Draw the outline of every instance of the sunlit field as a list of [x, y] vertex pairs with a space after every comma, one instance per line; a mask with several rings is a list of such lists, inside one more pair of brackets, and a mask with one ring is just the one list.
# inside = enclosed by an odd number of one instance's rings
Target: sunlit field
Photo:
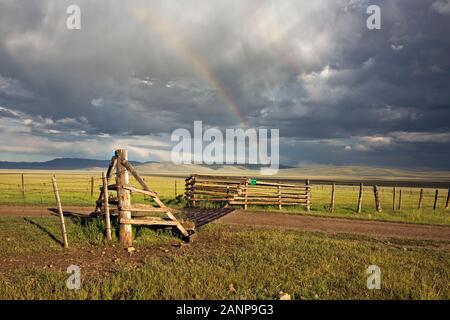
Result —
[[[313, 185], [312, 190], [312, 204], [310, 212], [306, 212], [305, 208], [300, 206], [284, 206], [281, 211], [277, 207], [269, 206], [249, 206], [249, 210], [282, 212], [292, 214], [304, 214], [378, 220], [420, 223], [450, 225], [450, 210], [445, 209], [448, 189], [440, 189], [437, 204], [437, 209], [433, 210], [434, 205], [435, 189], [424, 189], [422, 208], [418, 208], [420, 188], [397, 188], [395, 210], [393, 203], [393, 187], [379, 187], [379, 192], [382, 212], [376, 212], [372, 186], [364, 186], [363, 202], [361, 214], [356, 212], [359, 191], [359, 186], [336, 186], [335, 203], [334, 211], [330, 213], [331, 185]], [[22, 173], [5, 172], [0, 174], [0, 205], [29, 206], [40, 207], [44, 209], [54, 205], [55, 201], [51, 181], [52, 173], [42, 172], [24, 173], [24, 192], [22, 188]], [[101, 177], [99, 172], [55, 172], [63, 206], [81, 206], [94, 207], [99, 194], [101, 183]], [[151, 189], [157, 192], [160, 198], [168, 205], [174, 207], [181, 207], [186, 204], [183, 199], [184, 187], [184, 178], [147, 176], [143, 175], [143, 177]], [[144, 203], [148, 201], [142, 194], [132, 194], [133, 203]], [[402, 190], [402, 200], [401, 209], [399, 209], [399, 197], [400, 189]], [[131, 177], [129, 182], [134, 186], [138, 186], [137, 182]], [[94, 182], [92, 189], [91, 182], [92, 177]]]

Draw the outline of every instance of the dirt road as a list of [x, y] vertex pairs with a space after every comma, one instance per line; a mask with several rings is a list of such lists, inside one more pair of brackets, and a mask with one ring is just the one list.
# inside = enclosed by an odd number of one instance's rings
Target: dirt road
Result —
[[254, 226], [279, 228], [303, 231], [322, 232], [334, 234], [341, 233], [364, 235], [380, 238], [402, 238], [432, 240], [439, 240], [450, 241], [450, 226], [438, 226], [402, 223], [370, 221], [352, 219], [319, 217], [315, 216], [295, 215], [260, 212], [235, 211], [219, 220], [221, 223]]
[[[218, 220], [219, 223], [250, 226], [279, 228], [302, 231], [323, 232], [332, 234], [345, 233], [350, 234], [365, 235], [378, 238], [398, 238], [428, 240], [450, 241], [450, 226], [438, 226], [402, 223], [370, 221], [351, 219], [296, 215], [261, 212], [250, 212], [239, 210], [233, 212]], [[50, 208], [30, 207], [0, 206], [0, 216], [40, 216], [53, 214]], [[94, 209], [90, 207], [64, 207], [65, 212], [77, 215], [87, 215]]]

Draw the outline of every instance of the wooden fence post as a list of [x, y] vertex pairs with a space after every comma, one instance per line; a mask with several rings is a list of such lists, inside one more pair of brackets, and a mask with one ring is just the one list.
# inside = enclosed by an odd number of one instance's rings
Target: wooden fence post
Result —
[[423, 198], [423, 194], [424, 190], [422, 189], [421, 188], [419, 196], [418, 209], [421, 209], [422, 207]]
[[393, 211], [397, 210], [396, 209], [396, 187], [393, 187]]
[[192, 197], [190, 201], [190, 205], [191, 207], [195, 207], [196, 205], [195, 196], [195, 189], [196, 177], [194, 176], [192, 180], [192, 188], [194, 191], [192, 194]]
[[91, 197], [93, 196], [94, 192], [94, 178], [95, 177], [91, 176], [90, 183], [90, 191]]
[[375, 185], [373, 186], [375, 202], [376, 211], [378, 212], [382, 212], [381, 203], [380, 203], [378, 187]]
[[63, 212], [59, 193], [55, 176], [53, 176], [52, 179], [53, 189], [54, 193], [60, 220], [60, 227], [63, 239], [64, 248], [68, 248], [69, 247], [68, 243], [66, 230]]
[[448, 210], [450, 207], [450, 188], [449, 188], [446, 201], [445, 209]]
[[311, 204], [310, 200], [311, 196], [311, 192], [310, 181], [308, 178], [305, 182], [306, 184], [307, 201], [306, 207], [306, 211], [309, 212], [311, 208], [310, 206]]
[[330, 208], [330, 212], [332, 213], [334, 212], [335, 198], [335, 190], [336, 186], [334, 182], [332, 185], [331, 197]]
[[358, 198], [357, 213], [361, 213], [362, 209], [363, 192], [363, 183], [360, 183], [359, 195]]
[[440, 190], [436, 189], [435, 194], [434, 203], [433, 210], [436, 210], [437, 208], [437, 204], [439, 191]]
[[282, 210], [282, 204], [281, 189], [281, 185], [278, 185], [278, 199], [279, 205], [278, 203], [279, 209], [280, 210]]
[[248, 208], [248, 180], [247, 178], [245, 182], [245, 186], [244, 193], [245, 191], [244, 198], [244, 210], [247, 210]]
[[398, 209], [401, 210], [402, 208], [402, 189], [400, 189], [399, 192], [399, 198]]
[[[126, 149], [119, 149], [114, 152], [117, 158], [116, 175], [116, 181], [118, 197], [119, 207], [119, 219], [131, 220], [131, 213], [132, 212], [128, 211], [122, 209], [131, 205], [130, 195], [130, 191], [123, 187], [129, 185], [129, 175], [127, 169], [123, 166], [122, 162], [128, 159], [128, 155]], [[119, 238], [122, 245], [126, 247], [132, 247], [132, 226], [129, 224], [120, 223], [119, 234]]]
[[177, 197], [177, 180], [174, 180], [174, 186], [175, 200]]
[[112, 239], [111, 234], [110, 210], [109, 205], [108, 182], [104, 171], [103, 173], [102, 171], [103, 194], [103, 204], [105, 217], [106, 235], [107, 240], [109, 241]]
[[24, 178], [24, 174], [21, 174], [21, 189], [23, 198], [25, 198], [25, 187]]

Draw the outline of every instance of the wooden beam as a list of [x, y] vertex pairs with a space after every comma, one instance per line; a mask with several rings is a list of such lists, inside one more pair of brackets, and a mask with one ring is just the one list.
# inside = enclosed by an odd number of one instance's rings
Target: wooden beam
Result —
[[117, 164], [117, 157], [115, 156], [114, 155], [111, 159], [106, 175], [107, 180], [109, 180], [111, 176], [111, 174], [113, 170], [113, 168], [114, 170]]
[[133, 205], [120, 207], [121, 210], [127, 211], [140, 212], [138, 211], [145, 212], [159, 212], [166, 213], [169, 211], [170, 213], [170, 209], [168, 208], [160, 208], [147, 205], [141, 205], [135, 204]]
[[156, 193], [152, 191], [144, 190], [136, 188], [133, 187], [128, 185], [129, 186], [123, 186], [123, 188], [133, 192], [140, 193], [145, 194], [143, 195], [148, 195], [152, 197], [156, 197], [157, 195]]
[[131, 219], [126, 219], [122, 218], [121, 220], [120, 218], [120, 224], [131, 225], [148, 225], [169, 226], [177, 226], [178, 222], [173, 221], [169, 220], [157, 219], [135, 219], [137, 218]]

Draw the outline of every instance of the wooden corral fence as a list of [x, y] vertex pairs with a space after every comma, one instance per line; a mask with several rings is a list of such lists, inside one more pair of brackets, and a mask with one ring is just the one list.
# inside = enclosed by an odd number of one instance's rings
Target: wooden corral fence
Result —
[[[193, 227], [188, 223], [179, 220], [172, 214], [172, 209], [166, 206], [159, 198], [156, 192], [150, 189], [147, 184], [128, 160], [127, 150], [123, 149], [118, 149], [112, 158], [106, 174], [102, 174], [103, 185], [100, 190], [100, 194], [96, 203], [96, 212], [105, 214], [106, 221], [106, 233], [107, 239], [111, 239], [109, 215], [113, 213], [118, 213], [120, 226], [119, 233], [119, 240], [125, 246], [132, 247], [132, 225], [142, 225], [162, 227], [174, 227], [189, 241], [190, 237], [194, 231]], [[146, 195], [148, 200], [152, 200], [155, 205], [147, 204], [131, 204], [131, 192], [139, 193]], [[133, 176], [140, 185], [141, 188], [132, 187], [129, 182], [129, 173]], [[108, 184], [115, 169], [115, 184]], [[118, 197], [111, 197], [108, 191], [115, 191]], [[110, 205], [115, 205], [117, 209], [110, 209]], [[154, 216], [160, 213], [166, 217]]]
[[242, 205], [246, 211], [249, 205], [270, 205], [277, 206], [281, 210], [283, 206], [305, 206], [307, 211], [310, 211], [311, 201], [311, 186], [308, 179], [304, 184], [289, 184], [274, 182], [269, 182], [247, 177], [214, 176], [200, 175], [192, 175], [185, 179], [185, 197], [190, 206], [194, 207], [200, 202], [211, 202], [222, 203], [226, 206], [233, 205]]

